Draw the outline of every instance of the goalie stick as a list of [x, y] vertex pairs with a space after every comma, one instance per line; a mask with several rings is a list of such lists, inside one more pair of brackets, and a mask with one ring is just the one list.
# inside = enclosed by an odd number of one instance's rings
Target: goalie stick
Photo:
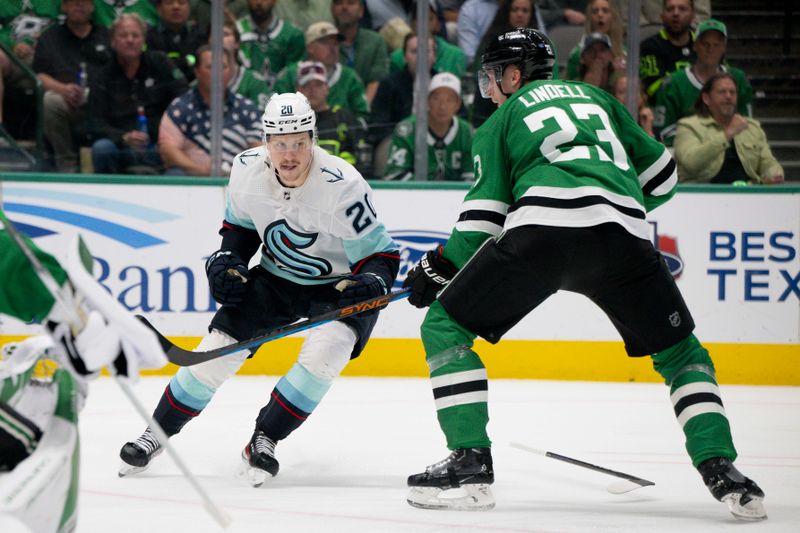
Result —
[[518, 449], [552, 458], [561, 461], [616, 477], [620, 478], [624, 481], [613, 482], [607, 488], [608, 492], [615, 494], [622, 494], [642, 487], [655, 485], [654, 482], [641, 478], [599, 466], [576, 459], [552, 452], [538, 449], [519, 443], [511, 442], [510, 446]]
[[326, 312], [295, 323], [280, 327], [268, 333], [213, 350], [198, 352], [183, 349], [177, 346], [164, 336], [143, 316], [137, 314], [137, 318], [155, 333], [167, 358], [170, 362], [179, 366], [191, 366], [231, 354], [246, 349], [255, 349], [267, 342], [309, 329], [325, 323], [356, 315], [369, 310], [383, 309], [391, 302], [408, 297], [411, 289], [404, 289], [384, 295], [376, 297], [354, 304]]

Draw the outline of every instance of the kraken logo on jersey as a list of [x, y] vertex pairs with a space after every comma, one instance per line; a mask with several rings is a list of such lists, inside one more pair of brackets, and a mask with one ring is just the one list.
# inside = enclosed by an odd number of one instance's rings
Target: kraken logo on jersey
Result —
[[272, 223], [265, 228], [263, 241], [269, 254], [280, 268], [300, 277], [307, 278], [326, 276], [332, 272], [332, 265], [323, 258], [311, 256], [304, 253], [300, 250], [310, 247], [317, 239], [317, 233], [304, 233], [290, 227], [286, 221], [282, 219]]

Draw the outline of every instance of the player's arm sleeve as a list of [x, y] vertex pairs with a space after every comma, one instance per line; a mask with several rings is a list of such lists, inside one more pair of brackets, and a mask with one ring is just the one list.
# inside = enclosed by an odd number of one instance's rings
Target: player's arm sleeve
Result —
[[378, 218], [372, 202], [372, 192], [366, 181], [362, 180], [348, 184], [340, 199], [334, 223], [334, 232], [341, 234], [344, 249], [353, 273], [375, 273], [383, 279], [387, 288], [392, 286], [399, 270], [399, 248]]
[[613, 108], [620, 128], [619, 135], [623, 141], [624, 148], [630, 159], [642, 190], [645, 210], [649, 212], [670, 199], [675, 193], [678, 180], [676, 164], [669, 150], [663, 145], [648, 135], [636, 122], [624, 106], [609, 95], [607, 99], [608, 105]]
[[513, 201], [507, 164], [507, 156], [503, 142], [507, 142], [505, 131], [491, 131], [473, 142], [472, 158], [475, 182], [465, 198], [459, 216], [452, 233], [445, 246], [443, 255], [457, 267], [461, 268], [486, 239], [498, 236], [502, 232], [508, 210]]
[[7, 404], [0, 401], [0, 472], [13, 470], [17, 465], [33, 453], [42, 437], [42, 431], [36, 424]]
[[249, 260], [255, 253], [261, 243], [261, 238], [252, 219], [248, 214], [235, 191], [235, 185], [237, 181], [245, 178], [239, 174], [244, 166], [238, 155], [234, 160], [234, 166], [231, 172], [231, 179], [226, 194], [226, 205], [224, 219], [219, 233], [222, 237], [222, 243], [220, 248], [234, 251], [245, 261]]

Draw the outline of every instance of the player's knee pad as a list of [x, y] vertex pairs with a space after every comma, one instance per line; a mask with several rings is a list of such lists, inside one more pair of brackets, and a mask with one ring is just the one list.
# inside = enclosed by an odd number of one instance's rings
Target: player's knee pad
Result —
[[[182, 378], [190, 378], [185, 381], [195, 380], [206, 387], [214, 391], [225, 381], [237, 372], [249, 355], [249, 351], [241, 349], [241, 351], [189, 367], [182, 367], [179, 372], [185, 374]], [[213, 328], [210, 333], [203, 338], [195, 351], [206, 351], [234, 344], [236, 340], [230, 336]]]
[[357, 335], [351, 327], [342, 322], [334, 321], [322, 325], [312, 330], [307, 337], [299, 354], [298, 361], [304, 368], [317, 378], [328, 381], [334, 380], [341, 372], [349, 361], [352, 352], [357, 340]]

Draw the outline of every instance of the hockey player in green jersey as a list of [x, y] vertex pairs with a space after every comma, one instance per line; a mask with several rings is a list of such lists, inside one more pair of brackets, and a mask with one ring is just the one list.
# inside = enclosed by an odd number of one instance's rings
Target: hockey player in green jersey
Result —
[[487, 372], [472, 345], [477, 335], [494, 344], [521, 319], [559, 289], [584, 294], [606, 313], [624, 340], [628, 356], [651, 356], [655, 370], [664, 377], [691, 460], [714, 497], [726, 503], [737, 519], [756, 520], [765, 518], [762, 490], [733, 466], [736, 455], [710, 356], [692, 333], [694, 321], [663, 259], [650, 241], [646, 213], [670, 199], [677, 184], [676, 166], [666, 148], [648, 136], [612, 96], [586, 83], [551, 80], [554, 51], [546, 37], [533, 29], [519, 29], [497, 36], [483, 56], [479, 79], [482, 96], [489, 97], [500, 107], [476, 133], [472, 151], [476, 181], [465, 199], [461, 215], [446, 245], [427, 253], [409, 273], [403, 285], [411, 288], [410, 302], [417, 307], [430, 306], [421, 328], [439, 422], [452, 452], [449, 457], [408, 478], [410, 504], [422, 508], [491, 509], [495, 503], [490, 488], [494, 475], [488, 433]]
[[[432, 76], [429, 90], [428, 133], [427, 137], [428, 181], [472, 181], [473, 175], [470, 153], [473, 133], [470, 124], [456, 115], [461, 105], [461, 82], [453, 73], [443, 72]], [[402, 181], [413, 180], [414, 165], [416, 117], [412, 115], [399, 123], [395, 128], [384, 174], [384, 179]]]
[[690, 65], [675, 72], [667, 78], [656, 95], [656, 104], [654, 108], [654, 129], [657, 137], [668, 146], [673, 146], [678, 119], [694, 114], [694, 108], [704, 83], [716, 72], [728, 72], [735, 78], [737, 87], [738, 113], [749, 118], [752, 114], [751, 107], [753, 91], [742, 70], [722, 64], [726, 50], [727, 30], [725, 24], [715, 19], [708, 19], [699, 25], [693, 46], [698, 58]]
[[[73, 531], [76, 523], [80, 458], [78, 431], [78, 418], [86, 396], [88, 380], [103, 367], [113, 363], [119, 373], [133, 378], [139, 367], [157, 368], [165, 364], [166, 360], [154, 335], [125, 311], [86, 271], [75, 248], [64, 268], [51, 256], [25, 238], [25, 245], [58, 285], [61, 298], [57, 302], [10, 233], [0, 225], [0, 313], [28, 322], [46, 322], [48, 335], [35, 336], [18, 343], [5, 344], [0, 353], [0, 531], [62, 532]], [[73, 309], [67, 309], [69, 301], [81, 302]], [[0, 210], [0, 221], [5, 222], [5, 216]]]

